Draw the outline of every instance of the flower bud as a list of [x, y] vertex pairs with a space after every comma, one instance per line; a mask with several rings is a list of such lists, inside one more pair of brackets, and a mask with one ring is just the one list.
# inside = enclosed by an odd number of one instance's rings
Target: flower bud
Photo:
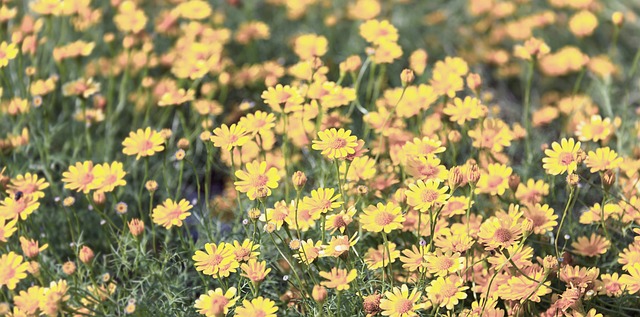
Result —
[[449, 132], [447, 136], [448, 140], [453, 143], [458, 143], [460, 140], [461, 142], [462, 137], [459, 131], [455, 130], [453, 130]]
[[76, 269], [76, 267], [75, 263], [71, 261], [68, 261], [63, 264], [62, 269], [63, 273], [67, 275], [71, 275], [75, 273]]
[[128, 210], [128, 205], [124, 202], [118, 202], [115, 207], [115, 211], [120, 215], [126, 214]]
[[190, 144], [189, 140], [185, 138], [181, 138], [178, 142], [177, 145], [180, 149], [185, 150], [185, 151], [189, 149], [190, 145]]
[[467, 85], [472, 91], [477, 92], [480, 87], [482, 83], [482, 80], [479, 74], [473, 73], [472, 73], [468, 75], [466, 79]]
[[153, 180], [150, 180], [145, 183], [145, 187], [148, 191], [152, 193], [156, 191], [158, 188], [158, 184], [157, 182]]
[[298, 191], [302, 189], [305, 185], [308, 179], [307, 178], [304, 172], [300, 171], [296, 171], [293, 175], [292, 177], [292, 181], [294, 186]]
[[460, 166], [454, 166], [449, 173], [448, 183], [450, 188], [451, 186], [452, 190], [454, 190], [462, 184], [463, 180], [463, 177]]
[[261, 214], [261, 211], [257, 208], [251, 208], [248, 212], [248, 214], [249, 218], [255, 220], [259, 218]]
[[36, 261], [29, 261], [28, 264], [27, 271], [36, 278], [40, 276], [40, 264]]
[[573, 187], [577, 186], [578, 182], [579, 182], [579, 178], [577, 174], [572, 173], [567, 176], [566, 181], [569, 185]]
[[144, 233], [144, 223], [141, 219], [133, 218], [128, 224], [129, 229], [131, 233], [134, 237], [137, 237]]
[[534, 224], [532, 220], [528, 218], [526, 218], [521, 222], [522, 229], [525, 233], [530, 234], [532, 231], [533, 233], [534, 225]]
[[256, 198], [261, 199], [262, 199], [268, 196], [269, 192], [269, 189], [263, 186], [256, 189], [256, 191], [255, 196], [256, 194]]
[[508, 185], [510, 189], [514, 192], [515, 192], [518, 186], [521, 182], [520, 176], [516, 174], [512, 174], [509, 178], [508, 181]]
[[622, 25], [624, 22], [624, 16], [622, 12], [617, 11], [612, 14], [612, 18], [611, 18], [614, 25], [618, 27], [622, 26]]
[[312, 292], [312, 296], [315, 301], [319, 303], [323, 303], [326, 299], [328, 294], [326, 288], [323, 286], [318, 285], [314, 285]]
[[468, 163], [469, 164], [467, 170], [466, 177], [469, 183], [473, 184], [477, 183], [480, 178], [480, 173], [479, 168], [475, 160], [471, 159]]
[[104, 204], [106, 200], [106, 195], [103, 193], [105, 192], [94, 192], [93, 195], [93, 199], [94, 203], [100, 206], [104, 205]]
[[556, 270], [558, 267], [558, 261], [556, 257], [549, 255], [543, 259], [543, 267], [547, 270], [551, 270], [549, 271]]
[[300, 240], [296, 239], [293, 239], [289, 242], [289, 246], [291, 250], [298, 250], [301, 246]]
[[94, 257], [95, 256], [93, 251], [88, 247], [87, 246], [83, 246], [80, 251], [79, 254], [79, 260], [85, 264], [90, 264]]
[[400, 76], [401, 82], [403, 87], [406, 87], [411, 84], [414, 80], [415, 79], [415, 75], [413, 71], [409, 69], [405, 69], [401, 72]]
[[581, 164], [586, 160], [587, 156], [587, 155], [585, 151], [581, 149], [579, 149], [576, 156], [576, 161], [579, 166]]
[[612, 170], [606, 170], [602, 175], [602, 182], [605, 190], [608, 191], [615, 182], [616, 180], [616, 175], [614, 171]]

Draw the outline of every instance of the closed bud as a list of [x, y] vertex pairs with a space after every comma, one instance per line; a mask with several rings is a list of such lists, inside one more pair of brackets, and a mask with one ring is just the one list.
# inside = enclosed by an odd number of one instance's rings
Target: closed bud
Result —
[[532, 231], [533, 233], [534, 225], [534, 224], [532, 220], [528, 218], [526, 218], [521, 222], [522, 229], [525, 233], [530, 234]]
[[450, 188], [451, 186], [452, 190], [454, 190], [461, 185], [464, 179], [461, 170], [462, 169], [458, 166], [454, 166], [449, 173], [448, 183]]
[[576, 161], [579, 166], [581, 164], [586, 160], [587, 156], [587, 155], [585, 151], [581, 149], [579, 149], [576, 156]]
[[83, 246], [80, 251], [79, 254], [79, 260], [85, 264], [90, 264], [94, 257], [95, 256], [93, 251], [88, 247], [87, 246]]
[[515, 192], [518, 186], [521, 182], [520, 176], [516, 174], [512, 174], [509, 178], [508, 183], [510, 189], [514, 192]]
[[67, 261], [62, 265], [62, 269], [63, 273], [67, 275], [71, 275], [75, 273], [76, 269], [76, 267], [75, 263], [71, 261]]
[[261, 214], [261, 211], [257, 208], [251, 208], [248, 212], [248, 214], [249, 218], [255, 220], [259, 218]]
[[150, 180], [145, 183], [145, 187], [148, 191], [152, 193], [156, 191], [158, 188], [158, 184], [157, 182], [153, 180]]
[[572, 174], [574, 173], [570, 174], [569, 174], [566, 179], [567, 184], [568, 184], [572, 187], [578, 186], [577, 185], [579, 181], [579, 178], [577, 174]]
[[473, 73], [472, 73], [467, 76], [466, 80], [468, 88], [475, 92], [477, 92], [480, 87], [482, 83], [482, 80], [479, 74]]
[[185, 150], [185, 151], [189, 149], [190, 145], [190, 144], [189, 140], [185, 138], [181, 138], [178, 142], [177, 145], [180, 149]]
[[268, 233], [272, 233], [277, 229], [276, 225], [272, 222], [268, 222], [264, 227], [264, 231]]
[[312, 292], [312, 296], [314, 300], [318, 303], [322, 303], [326, 300], [328, 293], [325, 287], [323, 286], [318, 285], [314, 285]]
[[615, 26], [620, 27], [624, 22], [624, 16], [622, 12], [617, 11], [612, 14], [612, 21]]
[[477, 183], [480, 178], [480, 171], [478, 166], [475, 160], [470, 160], [468, 164], [469, 164], [467, 170], [466, 177], [469, 183], [473, 184]]
[[307, 178], [304, 172], [300, 171], [296, 171], [293, 175], [292, 177], [292, 181], [294, 186], [297, 191], [300, 191], [305, 185], [308, 179]]
[[549, 255], [543, 259], [543, 263], [542, 263], [545, 270], [549, 271], [553, 271], [557, 269], [559, 264], [557, 258], [553, 256]]
[[406, 87], [412, 83], [413, 83], [414, 79], [415, 79], [415, 75], [413, 71], [409, 69], [405, 69], [401, 72], [400, 76], [401, 82], [403, 87]]
[[93, 201], [98, 205], [104, 205], [104, 204], [106, 200], [106, 194], [105, 196], [104, 192], [94, 192], [93, 195]]
[[458, 143], [460, 140], [461, 142], [462, 137], [459, 131], [455, 130], [453, 130], [449, 132], [447, 136], [448, 140], [453, 143]]
[[604, 188], [607, 192], [614, 184], [616, 180], [616, 175], [613, 170], [606, 170], [602, 175], [602, 180], [604, 187]]
[[255, 196], [256, 194], [256, 198], [261, 199], [262, 199], [268, 196], [269, 192], [269, 189], [263, 186], [256, 189], [256, 191]]

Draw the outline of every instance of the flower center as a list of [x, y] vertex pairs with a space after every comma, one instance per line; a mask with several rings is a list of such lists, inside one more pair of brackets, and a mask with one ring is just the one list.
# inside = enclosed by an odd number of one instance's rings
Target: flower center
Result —
[[445, 300], [446, 299], [447, 299], [454, 296], [458, 292], [458, 288], [453, 284], [444, 284], [442, 288], [442, 294]]
[[212, 298], [211, 304], [211, 308], [214, 316], [221, 315], [224, 311], [225, 306], [227, 305], [229, 301], [226, 297], [221, 296], [217, 296]]
[[80, 183], [84, 185], [88, 185], [89, 184], [93, 181], [94, 177], [95, 176], [91, 173], [85, 173], [82, 178]]
[[435, 266], [440, 270], [447, 270], [452, 267], [453, 263], [452, 259], [447, 257], [445, 257]]
[[384, 226], [388, 225], [394, 221], [395, 217], [396, 216], [392, 214], [387, 212], [381, 212], [376, 215], [375, 221], [378, 225], [383, 226]]
[[268, 178], [267, 176], [263, 175], [258, 175], [254, 178], [253, 182], [253, 186], [257, 188], [263, 187], [267, 184]]
[[495, 231], [494, 237], [498, 242], [503, 243], [510, 241], [512, 239], [512, 235], [511, 231], [505, 228], [500, 228]]
[[140, 152], [143, 152], [151, 150], [153, 148], [153, 144], [150, 140], [146, 140], [141, 143], [140, 147], [142, 151]]
[[413, 303], [411, 300], [405, 299], [400, 299], [397, 303], [396, 309], [399, 314], [404, 314], [410, 312], [413, 308]]
[[438, 171], [438, 169], [436, 167], [428, 165], [426, 166], [422, 165], [424, 166], [420, 166], [418, 170], [421, 175], [429, 179], [433, 178], [436, 174]]
[[437, 191], [431, 190], [428, 189], [428, 190], [423, 191], [422, 195], [421, 196], [423, 202], [432, 202], [436, 200], [438, 198], [439, 194]]
[[341, 138], [335, 138], [331, 143], [329, 146], [334, 149], [340, 149], [346, 146], [347, 142], [345, 139]]
[[489, 177], [488, 184], [490, 188], [495, 188], [499, 186], [503, 181], [503, 178], [500, 176], [495, 176], [495, 175]]
[[346, 227], [346, 225], [347, 225], [342, 216], [336, 216], [334, 219], [333, 223], [334, 227], [339, 228]]
[[568, 153], [567, 152], [560, 154], [559, 158], [561, 163], [564, 165], [568, 165], [573, 162], [573, 157], [572, 153]]

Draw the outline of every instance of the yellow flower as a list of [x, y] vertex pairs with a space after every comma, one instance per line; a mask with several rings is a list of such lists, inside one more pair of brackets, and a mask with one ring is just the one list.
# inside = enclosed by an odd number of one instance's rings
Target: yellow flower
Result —
[[231, 151], [233, 147], [238, 147], [243, 145], [249, 141], [250, 137], [246, 135], [246, 129], [243, 125], [237, 124], [232, 124], [230, 127], [225, 124], [222, 124], [221, 127], [216, 128], [213, 132], [213, 135], [209, 138], [214, 144], [214, 146], [225, 149], [228, 151]]
[[617, 168], [622, 164], [623, 159], [618, 156], [616, 152], [608, 147], [599, 148], [594, 151], [589, 151], [587, 158], [585, 162], [586, 166], [590, 168], [590, 173], [601, 172]]
[[333, 188], [319, 188], [311, 192], [311, 197], [306, 196], [303, 198], [301, 208], [309, 209], [310, 212], [314, 214], [324, 214], [332, 211], [336, 208], [340, 207], [344, 203], [337, 200], [341, 198], [341, 194], [336, 194], [334, 197], [335, 189]]
[[487, 173], [482, 173], [477, 185], [475, 192], [477, 194], [486, 193], [492, 195], [503, 195], [506, 190], [509, 186], [508, 182], [510, 177], [512, 173], [512, 168], [508, 166], [503, 164], [495, 163], [496, 164], [489, 164]]
[[235, 305], [238, 299], [236, 295], [237, 291], [236, 287], [231, 287], [225, 292], [220, 288], [213, 290], [209, 290], [206, 294], [202, 294], [195, 302], [194, 307], [199, 311], [197, 312], [208, 317], [218, 317], [227, 316], [229, 309]]
[[94, 178], [90, 187], [91, 189], [95, 189], [99, 192], [110, 192], [114, 190], [117, 186], [123, 186], [127, 184], [123, 177], [127, 174], [123, 169], [123, 163], [115, 161], [110, 164], [106, 163], [97, 165], [93, 168], [93, 172]]
[[265, 317], [276, 317], [276, 312], [278, 311], [278, 307], [276, 306], [274, 301], [264, 298], [261, 296], [250, 301], [245, 299], [243, 302], [243, 306], [236, 309], [235, 314], [236, 317], [254, 317], [258, 316]]
[[40, 203], [35, 200], [31, 197], [24, 197], [17, 199], [9, 197], [5, 197], [4, 199], [0, 204], [0, 218], [12, 219], [16, 218], [17, 219], [26, 220], [30, 214], [31, 214], [40, 207]]
[[79, 192], [88, 193], [92, 189], [91, 186], [95, 178], [93, 171], [93, 162], [89, 161], [85, 161], [81, 163], [79, 161], [74, 165], [70, 166], [68, 171], [64, 172], [62, 181], [65, 183], [65, 188], [78, 191]]
[[427, 255], [427, 246], [422, 246], [418, 247], [413, 244], [411, 249], [406, 249], [402, 251], [402, 256], [399, 258], [402, 263], [402, 267], [410, 272], [413, 272], [417, 270], [420, 272], [424, 272], [427, 267], [426, 253]]
[[549, 287], [551, 283], [550, 281], [541, 283], [536, 281], [542, 281], [545, 277], [543, 270], [538, 269], [528, 274], [531, 279], [521, 276], [511, 276], [506, 283], [499, 285], [497, 293], [502, 298], [506, 300], [520, 300], [521, 304], [526, 299], [536, 302], [540, 302], [540, 296], [544, 296], [552, 291]]
[[8, 238], [10, 238], [17, 229], [16, 226], [15, 226], [19, 218], [17, 217], [16, 217], [12, 219], [5, 219], [4, 217], [0, 216], [0, 242], [6, 243]]
[[480, 118], [484, 113], [482, 108], [483, 106], [480, 100], [474, 97], [467, 96], [463, 99], [456, 97], [453, 101], [453, 103], [448, 103], [443, 110], [443, 113], [449, 116], [449, 120], [452, 122], [456, 122], [457, 124], [462, 125], [467, 122]]
[[192, 0], [185, 2], [181, 3], [175, 8], [173, 12], [182, 17], [188, 19], [197, 20], [201, 20], [205, 19], [211, 15], [212, 11], [211, 7], [206, 1], [198, 0]]
[[365, 263], [370, 270], [374, 270], [380, 268], [386, 267], [395, 262], [400, 256], [400, 251], [396, 249], [396, 244], [392, 242], [388, 242], [388, 253], [387, 248], [383, 243], [376, 248], [369, 248], [366, 253], [364, 257]]
[[458, 272], [464, 268], [465, 258], [460, 256], [460, 253], [454, 253], [450, 251], [446, 252], [442, 252], [441, 250], [437, 250], [435, 253], [431, 253], [426, 255], [427, 268], [429, 273], [434, 274], [438, 276], [445, 277], [450, 274]]
[[384, 41], [380, 42], [378, 47], [375, 48], [373, 56], [371, 58], [372, 62], [376, 64], [381, 64], [392, 63], [396, 59], [402, 57], [403, 52], [402, 47], [395, 42]]
[[331, 128], [323, 131], [319, 131], [318, 134], [319, 140], [313, 140], [312, 148], [315, 150], [320, 150], [322, 155], [330, 159], [344, 159], [350, 154], [354, 154], [355, 150], [358, 145], [356, 136], [351, 135], [351, 130], [348, 130]]
[[380, 308], [383, 310], [382, 315], [392, 317], [410, 317], [417, 316], [419, 315], [415, 312], [424, 308], [424, 304], [418, 303], [422, 296], [422, 292], [419, 292], [416, 286], [410, 293], [407, 285], [404, 284], [400, 287], [395, 287], [390, 291], [385, 292], [384, 298], [380, 300]]
[[406, 193], [407, 198], [407, 202], [409, 205], [422, 212], [426, 212], [435, 204], [444, 204], [448, 199], [450, 195], [445, 193], [448, 191], [448, 186], [440, 187], [441, 181], [436, 179], [431, 179], [426, 181], [419, 180], [414, 184], [409, 184], [409, 189]]
[[39, 242], [35, 240], [25, 238], [25, 237], [21, 236], [19, 239], [23, 253], [23, 254], [29, 258], [33, 258], [37, 256], [42, 251], [48, 248], [48, 244], [45, 243], [42, 247], [39, 246]]
[[233, 241], [232, 249], [234, 254], [235, 260], [239, 262], [242, 261], [246, 261], [257, 258], [260, 253], [258, 250], [260, 249], [260, 245], [255, 243], [249, 239], [245, 239], [241, 244], [236, 240]]
[[579, 37], [583, 37], [591, 35], [595, 29], [598, 25], [598, 20], [596, 16], [591, 12], [586, 10], [582, 10], [571, 17], [569, 24], [569, 28], [573, 34]]
[[144, 156], [151, 156], [158, 152], [164, 150], [164, 145], [165, 139], [162, 134], [152, 130], [149, 126], [145, 130], [139, 129], [134, 132], [130, 132], [129, 136], [122, 143], [123, 147], [123, 153], [127, 155], [136, 155], [136, 160], [138, 160]]
[[397, 42], [398, 38], [399, 38], [398, 31], [388, 20], [384, 20], [380, 21], [376, 20], [370, 20], [360, 25], [359, 30], [361, 36], [368, 42], [376, 45], [381, 43], [385, 41], [390, 42]]
[[519, 221], [521, 213], [514, 215], [503, 215], [499, 217], [495, 216], [488, 219], [481, 225], [480, 230], [478, 234], [478, 238], [480, 242], [486, 245], [486, 249], [491, 250], [498, 248], [507, 248], [514, 244], [522, 236], [522, 227]]
[[40, 302], [39, 307], [42, 312], [46, 315], [50, 316], [54, 316], [58, 315], [58, 311], [62, 308], [62, 303], [68, 301], [70, 297], [67, 293], [68, 289], [68, 285], [66, 280], [59, 280], [57, 281], [52, 281], [49, 286], [43, 290], [43, 295]]
[[265, 191], [267, 197], [271, 195], [271, 189], [277, 188], [280, 177], [276, 168], [272, 167], [267, 171], [267, 162], [262, 162], [254, 161], [246, 164], [246, 171], [242, 170], [236, 171], [235, 175], [238, 180], [234, 184], [237, 190], [243, 193], [246, 193], [250, 200], [255, 200], [260, 192]]
[[17, 254], [12, 251], [8, 253], [0, 256], [0, 287], [5, 286], [10, 290], [13, 290], [19, 282], [27, 276], [26, 272], [29, 264], [23, 261], [23, 257]]
[[192, 258], [195, 263], [196, 271], [202, 271], [203, 274], [215, 276], [219, 274], [220, 269], [230, 264], [236, 268], [240, 266], [235, 259], [232, 246], [224, 242], [220, 242], [218, 245], [211, 243], [205, 244], [205, 252], [199, 250], [195, 252], [194, 256]]
[[571, 246], [574, 250], [574, 252], [582, 256], [591, 257], [603, 255], [607, 252], [611, 244], [609, 240], [602, 236], [592, 233], [592, 235], [588, 238], [585, 236], [578, 237], [576, 241], [571, 244]]
[[640, 263], [635, 263], [629, 266], [627, 270], [630, 274], [623, 274], [620, 278], [620, 282], [624, 285], [626, 289], [630, 294], [634, 294], [640, 291]]
[[31, 286], [26, 291], [22, 290], [19, 295], [14, 298], [14, 302], [16, 307], [20, 309], [24, 314], [29, 315], [35, 315], [39, 307], [39, 303], [43, 295], [43, 289], [39, 286]]
[[569, 139], [563, 138], [560, 143], [554, 141], [551, 149], [546, 149], [545, 151], [546, 157], [542, 159], [543, 167], [547, 172], [549, 174], [554, 175], [558, 175], [566, 172], [570, 174], [577, 170], [577, 164], [578, 152], [582, 142], [577, 142], [572, 138]]
[[610, 118], [603, 119], [600, 115], [592, 115], [588, 121], [584, 120], [579, 123], [576, 129], [576, 134], [580, 141], [592, 141], [597, 142], [602, 140], [604, 141], [608, 140], [615, 130], [615, 125], [612, 123]]
[[16, 57], [18, 53], [18, 50], [15, 44], [7, 44], [9, 43], [3, 41], [0, 45], [0, 68], [3, 68], [8, 65], [8, 62]]
[[557, 220], [559, 216], [554, 213], [554, 209], [549, 207], [547, 204], [541, 205], [537, 203], [533, 205], [529, 205], [525, 206], [523, 216], [532, 221], [533, 225], [533, 234], [545, 234], [553, 229], [558, 223]]
[[238, 125], [246, 128], [247, 132], [255, 136], [258, 133], [262, 134], [271, 132], [271, 129], [275, 127], [275, 121], [276, 119], [274, 113], [268, 113], [261, 111], [257, 111], [254, 113], [248, 114], [241, 118]]
[[459, 301], [467, 298], [467, 294], [465, 292], [469, 287], [463, 285], [462, 279], [457, 276], [453, 275], [448, 277], [439, 277], [431, 282], [431, 284], [425, 290], [429, 299], [436, 305], [440, 307], [445, 307], [449, 310], [452, 310], [459, 302]]
[[152, 212], [152, 218], [153, 222], [159, 225], [164, 226], [167, 230], [174, 226], [181, 227], [182, 225], [182, 221], [192, 214], [188, 210], [192, 209], [193, 206], [185, 199], [180, 200], [180, 202], [176, 203], [170, 199], [166, 199], [163, 204], [155, 207]]
[[345, 269], [339, 269], [334, 266], [330, 272], [320, 271], [319, 275], [328, 281], [322, 281], [320, 284], [329, 288], [334, 288], [339, 291], [348, 290], [350, 287], [349, 283], [354, 280], [357, 276], [357, 271], [353, 268], [350, 272]]
[[265, 103], [269, 105], [274, 112], [283, 112], [287, 113], [302, 109], [302, 103], [304, 102], [304, 98], [298, 90], [288, 85], [284, 86], [279, 84], [274, 87], [270, 87], [261, 94], [261, 97]]
[[325, 55], [328, 49], [328, 43], [327, 39], [323, 36], [319, 36], [315, 34], [305, 34], [297, 37], [294, 42], [294, 51], [297, 56], [302, 60], [310, 59], [316, 57], [321, 57]]
[[301, 246], [297, 253], [293, 256], [298, 259], [300, 263], [305, 263], [306, 265], [310, 265], [316, 259], [320, 256], [320, 252], [322, 244], [322, 241], [318, 241], [314, 243], [310, 238], [306, 241], [301, 241]]
[[25, 196], [30, 196], [37, 200], [45, 196], [43, 190], [49, 187], [50, 184], [43, 178], [39, 178], [37, 174], [25, 173], [27, 174], [15, 176], [17, 178], [12, 179], [10, 184], [8, 186], [8, 192], [14, 196], [17, 192], [21, 192]]
[[389, 233], [394, 230], [403, 228], [402, 222], [406, 219], [402, 214], [401, 207], [389, 201], [387, 204], [379, 203], [375, 206], [371, 205], [365, 208], [363, 213], [360, 217], [360, 221], [363, 229], [372, 232], [382, 232]]
[[515, 196], [519, 201], [526, 205], [534, 205], [542, 202], [542, 200], [545, 196], [549, 194], [549, 185], [542, 180], [528, 179], [526, 183], [520, 183], [517, 188]]
[[266, 261], [259, 262], [255, 259], [251, 259], [248, 263], [243, 263], [240, 267], [244, 273], [240, 275], [246, 277], [255, 283], [262, 281], [267, 275], [271, 270], [271, 268], [266, 268]]

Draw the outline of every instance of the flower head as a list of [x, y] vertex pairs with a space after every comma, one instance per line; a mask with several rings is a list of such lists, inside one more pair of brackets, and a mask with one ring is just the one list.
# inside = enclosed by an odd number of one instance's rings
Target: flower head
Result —
[[581, 142], [577, 142], [572, 138], [569, 139], [563, 138], [560, 143], [556, 142], [552, 142], [552, 148], [544, 150], [547, 157], [542, 159], [543, 167], [547, 172], [549, 174], [554, 175], [558, 175], [566, 172], [570, 174], [576, 171], [577, 169], [578, 152], [580, 148]]
[[355, 153], [356, 148], [358, 145], [356, 136], [351, 135], [351, 131], [349, 130], [331, 128], [318, 132], [319, 140], [313, 140], [312, 148], [315, 150], [320, 150], [322, 155], [330, 159], [344, 159], [350, 154]]
[[187, 200], [183, 199], [177, 203], [170, 199], [166, 199], [163, 204], [155, 207], [152, 212], [152, 218], [153, 222], [159, 225], [164, 226], [167, 230], [174, 226], [181, 227], [182, 225], [182, 221], [192, 214], [188, 211], [193, 207]]
[[139, 129], [134, 132], [130, 132], [129, 136], [121, 143], [124, 146], [123, 153], [127, 155], [136, 155], [136, 160], [140, 160], [140, 157], [152, 156], [156, 153], [164, 150], [164, 145], [165, 139], [162, 134], [153, 130], [149, 126], [145, 129]]

